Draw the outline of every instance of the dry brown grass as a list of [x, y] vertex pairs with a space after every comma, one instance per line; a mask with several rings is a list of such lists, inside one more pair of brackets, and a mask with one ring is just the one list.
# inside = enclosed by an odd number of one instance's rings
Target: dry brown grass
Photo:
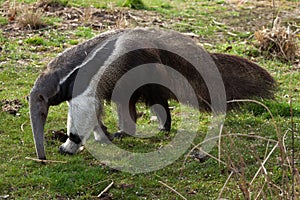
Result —
[[37, 2], [37, 6], [40, 7], [45, 7], [43, 8], [52, 7], [63, 7], [68, 6], [68, 1], [66, 0], [40, 0], [38, 1]]
[[1, 13], [9, 19], [9, 21], [11, 21], [15, 20], [16, 17], [19, 10], [20, 10], [18, 6], [20, 5], [18, 4], [14, 1], [13, 2], [9, 1], [6, 1], [2, 3], [0, 9], [1, 9]]
[[[238, 102], [251, 102], [256, 103], [264, 107], [270, 115], [272, 120], [271, 126], [273, 126], [277, 137], [277, 140], [259, 136], [259, 133], [248, 134], [246, 133], [230, 133], [222, 128], [222, 134], [218, 136], [205, 140], [200, 143], [195, 145], [186, 156], [181, 170], [184, 170], [184, 166], [191, 153], [198, 150], [201, 155], [205, 155], [217, 161], [222, 165], [226, 166], [228, 177], [219, 193], [218, 199], [227, 198], [228, 196], [232, 198], [232, 191], [236, 191], [236, 199], [280, 199], [299, 199], [300, 195], [299, 189], [300, 187], [300, 176], [297, 167], [293, 167], [294, 160], [287, 149], [285, 142], [292, 131], [288, 130], [283, 134], [278, 127], [275, 119], [272, 113], [267, 106], [262, 103], [255, 100], [246, 99], [242, 100], [232, 100], [227, 103]], [[201, 146], [210, 140], [221, 140], [222, 137], [222, 142], [219, 142], [218, 147], [221, 156], [217, 157], [203, 150]], [[248, 138], [248, 140], [259, 141], [258, 143], [253, 142], [250, 146], [249, 143], [243, 143], [243, 138]], [[265, 147], [264, 153], [258, 151], [257, 147]], [[251, 172], [249, 163], [252, 163], [250, 167], [256, 170]], [[280, 176], [280, 179], [274, 179], [273, 176]], [[279, 167], [280, 170], [277, 171], [275, 166]]]
[[16, 26], [22, 29], [32, 29], [36, 30], [37, 29], [43, 28], [47, 25], [43, 19], [43, 13], [39, 10], [33, 6], [27, 5], [29, 4], [20, 3], [16, 1], [6, 1], [1, 5], [2, 7], [2, 13], [10, 20], [8, 21], [15, 22]]
[[116, 26], [117, 28], [121, 28], [121, 29], [130, 27], [130, 24], [134, 23], [133, 22], [133, 20], [129, 19], [126, 13], [123, 13], [121, 12], [118, 17], [116, 21]]
[[17, 21], [20, 28], [37, 29], [43, 28], [46, 27], [46, 24], [43, 19], [43, 15], [42, 12], [37, 10], [38, 11], [30, 10], [25, 10], [21, 15], [17, 17]]
[[255, 32], [255, 37], [258, 42], [258, 46], [260, 50], [264, 52], [268, 55], [274, 56], [289, 62], [294, 62], [296, 57], [299, 56], [299, 49], [296, 38], [297, 34], [300, 30], [292, 31], [289, 27], [285, 27], [280, 25], [280, 18], [277, 17], [274, 21], [272, 29], [264, 28]]

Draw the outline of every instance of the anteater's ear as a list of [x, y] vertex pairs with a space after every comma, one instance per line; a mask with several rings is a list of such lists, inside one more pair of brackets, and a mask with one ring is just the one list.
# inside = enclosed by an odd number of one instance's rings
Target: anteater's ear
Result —
[[62, 82], [60, 83], [59, 87], [59, 91], [57, 95], [56, 96], [56, 101], [60, 103], [64, 101], [68, 101], [72, 99], [73, 97], [73, 89], [74, 85], [78, 72], [80, 68], [77, 68], [77, 69], [70, 73], [66, 79]]
[[73, 73], [65, 80], [61, 83], [59, 85], [57, 89], [57, 93], [50, 98], [49, 99], [49, 105], [57, 105], [65, 101], [70, 101], [68, 100], [72, 99], [73, 91], [73, 87], [76, 76], [77, 72], [76, 73], [74, 76]]
[[[44, 101], [45, 100], [43, 96], [40, 94], [39, 96], [38, 94], [38, 99], [42, 101]], [[26, 95], [26, 97], [25, 97], [28, 102], [30, 101], [30, 95]]]
[[50, 97], [48, 102], [49, 106], [57, 105], [63, 102], [64, 101], [65, 101], [63, 98], [62, 90], [61, 89], [61, 85], [59, 85], [55, 94], [51, 97]]

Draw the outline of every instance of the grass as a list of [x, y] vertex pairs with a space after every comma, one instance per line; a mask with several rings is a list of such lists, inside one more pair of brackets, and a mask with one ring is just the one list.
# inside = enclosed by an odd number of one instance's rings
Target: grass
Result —
[[[36, 31], [18, 32], [6, 32], [4, 28], [0, 30], [0, 100], [17, 99], [23, 104], [15, 116], [0, 110], [0, 197], [7, 195], [13, 199], [98, 199], [97, 195], [114, 180], [113, 185], [105, 195], [109, 199], [181, 199], [178, 195], [159, 182], [161, 181], [177, 191], [188, 199], [216, 199], [225, 184], [222, 197], [230, 199], [245, 199], [243, 184], [249, 183], [260, 166], [259, 162], [263, 160], [276, 143], [256, 138], [258, 136], [277, 141], [278, 136], [272, 123], [272, 119], [266, 110], [254, 103], [247, 104], [240, 109], [228, 112], [223, 130], [221, 159], [229, 165], [219, 164], [217, 160], [212, 158], [202, 162], [190, 156], [184, 165], [185, 155], [167, 167], [154, 172], [138, 174], [131, 174], [112, 169], [97, 160], [86, 150], [74, 156], [64, 156], [59, 154], [57, 149], [61, 142], [52, 138], [51, 130], [66, 129], [67, 113], [66, 103], [51, 108], [46, 126], [46, 147], [48, 159], [66, 161], [68, 164], [56, 163], [43, 164], [24, 159], [27, 157], [36, 157], [29, 119], [27, 97], [37, 77], [48, 62], [64, 49], [94, 36], [100, 32], [91, 26], [80, 25], [69, 29], [59, 29], [64, 22], [61, 17], [48, 16], [44, 18], [49, 28]], [[144, 2], [146, 10], [157, 13], [167, 23], [169, 28], [184, 32], [192, 32], [200, 36], [200, 42], [210, 51], [234, 54], [254, 60], [269, 71], [280, 85], [273, 100], [263, 101], [273, 113], [275, 122], [279, 128], [279, 137], [287, 133], [285, 143], [289, 155], [291, 155], [291, 122], [289, 102], [293, 100], [293, 107], [295, 130], [295, 153], [296, 167], [299, 171], [300, 147], [299, 139], [300, 109], [299, 83], [300, 73], [296, 65], [287, 64], [275, 58], [266, 60], [254, 45], [253, 33], [263, 22], [267, 27], [271, 22], [271, 18], [263, 18], [259, 24], [255, 21], [257, 15], [264, 16], [270, 7], [253, 9], [251, 13], [246, 7], [256, 5], [249, 2], [238, 8], [224, 1], [170, 1], [152, 0]], [[264, 167], [272, 175], [265, 185], [261, 199], [276, 199], [280, 192], [272, 183], [282, 188], [289, 186], [287, 190], [291, 193], [291, 173], [281, 165], [280, 151], [277, 147]], [[146, 152], [164, 145], [173, 137], [180, 122], [180, 105], [171, 101], [174, 126], [170, 134], [159, 133], [150, 139], [137, 139], [127, 138], [115, 141], [118, 146], [131, 151]], [[116, 7], [122, 10], [122, 1], [86, 1], [70, 0], [61, 2], [66, 6], [87, 7], [91, 5], [109, 10]], [[203, 139], [211, 119], [208, 113], [199, 113], [199, 124], [195, 125], [198, 134], [193, 144], [199, 144]], [[116, 119], [110, 110], [110, 106], [106, 104], [107, 115], [105, 122], [111, 132], [116, 131]], [[249, 188], [257, 195], [266, 177], [260, 174]], [[149, 118], [152, 114], [139, 104], [139, 110], [145, 112], [144, 116], [139, 120], [139, 124], [151, 124]], [[286, 5], [282, 5], [281, 9], [293, 13], [292, 1], [285, 1]], [[226, 181], [231, 172], [230, 167], [239, 169], [239, 173], [234, 173], [226, 184]], [[0, 26], [4, 27], [9, 23], [5, 17], [0, 17]], [[284, 16], [284, 21], [289, 22], [295, 20], [292, 16]], [[218, 149], [214, 148], [210, 155], [218, 157]], [[299, 194], [300, 187], [296, 184], [296, 194]], [[35, 3], [31, 0], [27, 0], [26, 3]], [[225, 136], [234, 133], [234, 137]]]
[[145, 7], [144, 3], [140, 0], [127, 0], [121, 5], [124, 7], [128, 7], [134, 9], [145, 9]]

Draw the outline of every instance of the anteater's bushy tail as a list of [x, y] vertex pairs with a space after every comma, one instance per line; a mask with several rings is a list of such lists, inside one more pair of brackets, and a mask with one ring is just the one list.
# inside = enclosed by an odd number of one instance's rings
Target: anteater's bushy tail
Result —
[[272, 77], [266, 70], [254, 63], [246, 59], [237, 56], [225, 54], [213, 53], [211, 55], [217, 66], [222, 76], [226, 91], [227, 100], [240, 99], [244, 99], [256, 97], [269, 98], [273, 98], [273, 93], [276, 87], [276, 82]]

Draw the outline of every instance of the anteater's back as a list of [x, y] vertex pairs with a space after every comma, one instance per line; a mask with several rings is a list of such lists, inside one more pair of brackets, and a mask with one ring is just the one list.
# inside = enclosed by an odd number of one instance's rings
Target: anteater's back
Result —
[[[106, 67], [99, 86], [104, 98], [109, 99], [115, 84], [122, 76], [135, 67], [149, 63], [159, 63], [170, 67], [179, 72], [185, 79], [189, 81], [195, 92], [201, 105], [205, 107], [206, 102], [211, 103], [211, 95], [208, 91], [205, 78], [210, 77], [210, 82], [214, 82], [219, 84], [217, 73], [214, 68], [213, 61], [219, 71], [225, 87], [226, 96], [226, 100], [253, 98], [254, 97], [272, 98], [274, 89], [276, 84], [274, 80], [268, 72], [256, 64], [246, 59], [232, 55], [214, 53], [210, 54], [200, 47], [196, 45], [194, 41], [187, 37], [177, 32], [152, 29], [135, 29], [125, 32], [110, 42], [114, 48], [112, 55], [106, 58], [114, 61]], [[145, 90], [142, 95], [147, 96], [163, 95], [169, 98], [174, 98], [173, 94], [166, 92], [152, 92]], [[152, 67], [153, 71], [157, 69], [162, 79], [171, 80], [175, 78], [168, 72], [164, 71], [160, 68]], [[186, 88], [184, 85], [176, 87], [178, 94], [186, 94]], [[191, 60], [197, 60], [198, 71], [195, 67], [194, 63], [190, 63]], [[199, 73], [199, 69], [204, 71], [204, 77]], [[134, 77], [133, 82], [137, 79], [142, 77]], [[220, 85], [214, 85], [214, 87], [220, 87]], [[188, 102], [189, 98], [184, 101]], [[149, 76], [147, 72], [145, 76]]]

